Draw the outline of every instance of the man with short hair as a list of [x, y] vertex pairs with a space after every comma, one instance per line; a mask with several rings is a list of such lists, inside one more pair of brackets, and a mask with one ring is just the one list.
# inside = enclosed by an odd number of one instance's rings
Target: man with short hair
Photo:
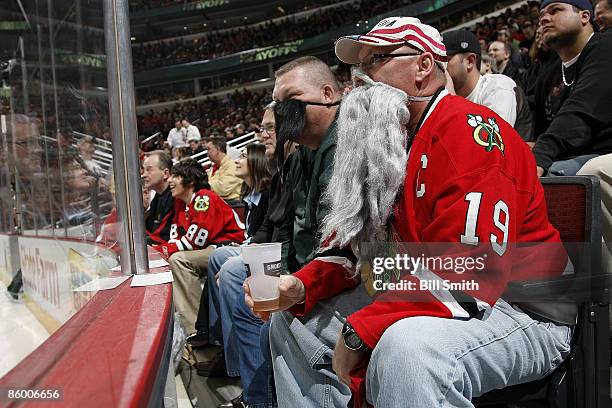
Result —
[[521, 70], [510, 60], [511, 52], [508, 44], [501, 41], [493, 41], [489, 46], [489, 54], [495, 62], [496, 66], [496, 72], [507, 76], [514, 80], [517, 84], [521, 82]]
[[[612, 62], [612, 37], [606, 33], [595, 33], [592, 5], [588, 0], [568, 0], [560, 1], [546, 0], [541, 3], [540, 21], [543, 42], [557, 53], [561, 61], [551, 66], [561, 77], [559, 83], [552, 91], [556, 97], [556, 106], [550, 106], [552, 120], [543, 133], [536, 134], [536, 143], [533, 150], [538, 168], [538, 175], [573, 175], [591, 158], [612, 152], [612, 83], [609, 79]], [[548, 85], [540, 81], [536, 87], [536, 101], [548, 100], [542, 92]]]
[[452, 81], [455, 93], [473, 102], [486, 106], [496, 112], [518, 131], [525, 141], [532, 137], [532, 118], [526, 98], [524, 94], [512, 79], [507, 76], [499, 74], [490, 74], [483, 77], [480, 73], [481, 63], [480, 46], [478, 40], [474, 34], [467, 30], [457, 30], [444, 33], [443, 38], [449, 60], [447, 69]]
[[[415, 18], [389, 17], [378, 23], [368, 34], [343, 37], [336, 42], [335, 50], [339, 60], [361, 67], [355, 74], [363, 83], [344, 97], [338, 118], [338, 141], [333, 170], [321, 206], [330, 209], [319, 229], [323, 239], [315, 258], [293, 275], [280, 276], [278, 309], [273, 312], [269, 332], [279, 407], [347, 406], [353, 393], [354, 406], [362, 406], [364, 399], [376, 407], [400, 407], [471, 406], [471, 399], [494, 389], [546, 376], [568, 353], [571, 327], [529, 314], [499, 298], [513, 271], [532, 264], [533, 258], [505, 258], [506, 242], [555, 242], [559, 251], [551, 268], [560, 275], [568, 259], [563, 257], [558, 232], [548, 223], [542, 186], [537, 179], [530, 150], [511, 127], [492, 111], [444, 91], [446, 54], [439, 31]], [[453, 243], [463, 255], [481, 241], [493, 247], [479, 281], [482, 286], [478, 291], [465, 290], [454, 293], [433, 289], [415, 289], [413, 300], [401, 289], [371, 298], [366, 284], [357, 286], [361, 276], [368, 283], [376, 276], [367, 265], [366, 243], [386, 241], [390, 246], [385, 256], [393, 256], [403, 243]], [[415, 275], [404, 275], [399, 282], [436, 282], [436, 274], [423, 266]], [[249, 287], [245, 285], [247, 305], [254, 306]], [[457, 279], [463, 272], [454, 270], [444, 277]], [[574, 312], [562, 317], [573, 323]]]
[[174, 208], [175, 204], [169, 186], [169, 179], [171, 175], [172, 165], [172, 159], [168, 154], [160, 150], [147, 153], [143, 162], [143, 171], [142, 178], [144, 183], [144, 187], [155, 192], [155, 195], [150, 203], [149, 207], [145, 214], [145, 225], [147, 233], [147, 244], [150, 245], [166, 243], [169, 240], [170, 230], [174, 216]]
[[510, 55], [509, 57], [512, 65], [522, 68], [523, 66], [523, 62], [520, 50], [518, 46], [513, 42], [509, 27], [505, 26], [497, 32], [496, 40], [504, 43], [506, 46]]
[[184, 128], [180, 119], [175, 120], [175, 127], [170, 130], [167, 138], [167, 142], [171, 149], [185, 147], [187, 146], [186, 132]]
[[290, 270], [303, 265], [315, 256], [317, 243], [317, 231], [328, 209], [320, 204], [320, 200], [329, 180], [331, 174], [336, 145], [336, 115], [342, 96], [340, 85], [327, 64], [315, 57], [307, 56], [288, 62], [275, 72], [275, 85], [272, 98], [276, 101], [274, 109], [277, 134], [277, 149], [289, 140], [301, 146], [295, 154], [287, 179], [287, 185], [291, 188], [295, 218], [293, 224], [285, 226], [285, 234], [292, 236], [290, 253], [295, 253], [295, 265], [289, 265]]
[[206, 146], [209, 158], [213, 164], [209, 172], [209, 182], [212, 190], [216, 192], [221, 198], [232, 205], [240, 203], [240, 196], [242, 184], [242, 180], [235, 176], [235, 163], [227, 154], [227, 144], [224, 138], [218, 137], [211, 137], [206, 142]]
[[595, 5], [595, 11], [594, 9], [595, 17], [595, 21], [601, 31], [605, 31], [612, 27], [612, 0], [598, 0]]
[[205, 149], [201, 146], [199, 141], [195, 139], [191, 139], [190, 141], [189, 139], [189, 147], [190, 149], [188, 155], [191, 156], [200, 153]]
[[168, 260], [173, 273], [173, 301], [182, 318], [183, 324], [189, 334], [195, 332], [195, 322], [202, 292], [199, 279], [207, 276], [208, 255], [218, 246], [242, 242], [245, 238], [244, 226], [232, 208], [210, 189], [206, 173], [195, 159], [183, 159], [173, 166], [169, 180], [169, 186], [172, 196], [175, 200], [175, 213], [168, 242], [153, 246]]
[[188, 119], [183, 119], [182, 121], [182, 125], [185, 130], [185, 137], [186, 141], [195, 140], [199, 142], [201, 138], [200, 132], [197, 126], [191, 124]]
[[274, 156], [276, 145], [276, 135], [274, 117], [274, 113], [273, 106], [268, 106], [264, 111], [261, 123], [261, 127], [259, 129], [258, 136], [259, 142], [263, 144], [266, 148], [265, 152], [266, 156], [271, 160], [275, 157]]

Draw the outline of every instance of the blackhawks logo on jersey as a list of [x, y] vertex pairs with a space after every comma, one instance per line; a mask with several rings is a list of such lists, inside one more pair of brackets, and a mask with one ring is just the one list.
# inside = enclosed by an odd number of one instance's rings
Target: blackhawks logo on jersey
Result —
[[485, 151], [490, 152], [496, 147], [498, 148], [503, 156], [505, 148], [502, 137], [500, 133], [499, 126], [494, 118], [488, 118], [486, 123], [481, 115], [467, 114], [468, 119], [467, 121], [470, 126], [474, 128], [473, 137], [476, 143], [481, 146], [485, 147]]
[[195, 200], [194, 209], [197, 211], [207, 211], [209, 208], [209, 197], [207, 196], [203, 196], [201, 197], [197, 197]]

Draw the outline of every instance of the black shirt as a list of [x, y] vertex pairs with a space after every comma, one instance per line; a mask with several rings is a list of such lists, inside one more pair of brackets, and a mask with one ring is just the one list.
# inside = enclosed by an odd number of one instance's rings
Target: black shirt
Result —
[[[560, 106], [547, 129], [538, 136], [533, 151], [538, 166], [548, 169], [553, 162], [586, 154], [603, 154], [612, 153], [612, 82], [609, 77], [612, 70], [612, 33], [595, 33], [582, 51], [576, 62], [565, 70], [566, 82], [571, 85], [559, 91]], [[561, 76], [561, 63], [555, 66]], [[550, 109], [556, 108], [551, 104]]]
[[147, 233], [147, 244], [151, 245], [164, 243], [168, 241], [170, 233], [170, 229], [174, 216], [174, 200], [169, 187], [161, 194], [156, 194], [150, 204], [149, 209], [145, 214], [145, 226]]
[[546, 132], [563, 103], [567, 98], [569, 94], [569, 88], [565, 87], [562, 81], [560, 66], [561, 61], [557, 55], [552, 62], [542, 66], [535, 85], [534, 94], [534, 102], [535, 132], [536, 138]]
[[251, 241], [253, 243], [258, 243], [279, 242], [280, 238], [280, 228], [282, 224], [288, 221], [292, 221], [293, 210], [291, 193], [285, 188], [283, 177], [289, 171], [292, 155], [285, 160], [283, 171], [277, 171], [272, 178], [269, 193], [269, 205], [261, 225], [257, 230]]

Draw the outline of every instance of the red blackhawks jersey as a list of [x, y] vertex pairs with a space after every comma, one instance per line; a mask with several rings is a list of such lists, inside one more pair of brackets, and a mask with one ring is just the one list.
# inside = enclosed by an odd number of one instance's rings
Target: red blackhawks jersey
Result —
[[154, 247], [167, 258], [176, 252], [202, 249], [210, 245], [226, 244], [232, 242], [239, 243], [245, 241], [245, 226], [231, 207], [215, 193], [207, 189], [203, 189], [195, 193], [187, 205], [181, 200], [175, 200], [175, 214], [170, 232], [170, 238], [168, 242]]
[[[536, 163], [529, 148], [511, 126], [489, 109], [443, 91], [431, 102], [415, 135], [410, 149], [405, 182], [390, 218], [395, 242], [420, 243], [456, 243], [453, 248], [471, 248], [482, 242], [491, 250], [485, 269], [480, 271], [480, 290], [462, 292], [471, 302], [463, 302], [449, 292], [424, 290], [408, 299], [379, 296], [369, 305], [349, 316], [347, 320], [370, 349], [374, 348], [386, 329], [400, 319], [416, 316], [432, 316], [444, 318], [475, 318], [482, 310], [495, 304], [510, 280], [518, 280], [513, 271], [526, 270], [518, 265], [516, 256], [511, 263], [507, 258], [510, 244], [524, 242], [560, 242], [559, 233], [548, 221], [543, 189], [536, 173]], [[295, 274], [306, 286], [305, 303], [290, 309], [296, 315], [304, 315], [320, 300], [332, 297], [358, 284], [359, 274], [355, 279], [354, 264], [349, 257], [330, 256], [325, 251]], [[553, 244], [555, 256], [540, 254], [547, 264], [546, 269], [561, 275], [568, 260], [560, 245]], [[362, 372], [353, 372], [351, 387], [356, 401], [362, 401], [364, 366]], [[414, 280], [418, 284], [419, 276], [409, 276], [401, 279]], [[534, 262], [528, 256], [518, 262]]]

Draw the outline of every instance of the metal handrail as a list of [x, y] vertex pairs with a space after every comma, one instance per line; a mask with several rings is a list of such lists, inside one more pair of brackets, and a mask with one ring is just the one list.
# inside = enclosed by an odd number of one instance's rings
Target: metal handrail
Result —
[[[227, 144], [228, 146], [233, 147], [241, 151], [248, 145], [256, 141], [255, 132], [250, 132], [246, 134], [231, 140]], [[210, 165], [211, 162], [207, 154], [207, 150], [197, 153], [188, 157], [193, 158], [197, 158], [201, 156], [206, 156], [197, 161], [204, 166]]]

